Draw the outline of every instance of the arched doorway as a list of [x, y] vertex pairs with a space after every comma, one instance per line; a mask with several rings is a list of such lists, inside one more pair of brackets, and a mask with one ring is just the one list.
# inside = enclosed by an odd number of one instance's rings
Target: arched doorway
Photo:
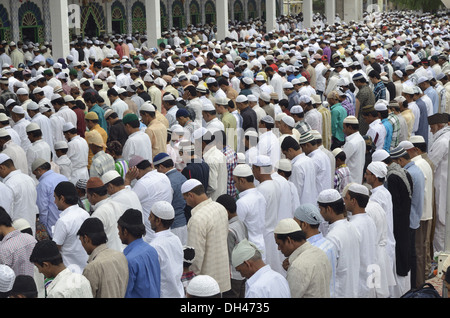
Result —
[[190, 5], [190, 12], [191, 24], [195, 26], [201, 24], [200, 7], [197, 1], [195, 0], [193, 0]]
[[163, 31], [167, 31], [169, 27], [168, 21], [167, 12], [165, 4], [161, 1], [160, 2], [161, 21], [161, 30]]
[[145, 7], [143, 3], [139, 1], [136, 1], [132, 7], [132, 18], [133, 32], [138, 32], [142, 35], [146, 30], [146, 16]]
[[4, 6], [0, 4], [0, 41], [5, 41], [9, 42], [11, 39], [11, 26], [7, 10]]
[[248, 17], [249, 19], [253, 19], [257, 18], [258, 15], [256, 1], [254, 0], [249, 0], [248, 3]]
[[125, 9], [121, 2], [117, 1], [116, 1], [112, 4], [111, 8], [112, 26], [112, 31], [116, 34], [125, 34], [126, 32], [126, 18]]
[[184, 25], [184, 11], [182, 2], [178, 0], [175, 0], [172, 7], [173, 17], [173, 27], [176, 28], [182, 29]]
[[216, 9], [215, 4], [211, 1], [207, 1], [205, 5], [205, 20], [206, 24], [215, 24], [216, 22]]
[[97, 3], [92, 2], [81, 8], [81, 28], [82, 36], [93, 37], [97, 37], [105, 32], [105, 16], [103, 11], [103, 7]]
[[19, 20], [20, 38], [24, 41], [30, 41], [34, 43], [44, 43], [44, 24], [42, 18], [41, 12], [38, 6], [32, 2], [26, 2], [19, 7], [18, 17], [19, 15]]
[[234, 4], [234, 19], [237, 21], [244, 21], [244, 8], [242, 3], [240, 0], [236, 0]]

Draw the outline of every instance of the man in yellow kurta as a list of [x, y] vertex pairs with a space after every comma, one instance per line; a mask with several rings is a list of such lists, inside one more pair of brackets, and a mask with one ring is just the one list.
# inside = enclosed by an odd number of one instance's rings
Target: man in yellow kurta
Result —
[[[99, 132], [103, 139], [105, 145], [106, 145], [108, 137], [107, 133], [99, 124], [99, 118], [96, 112], [89, 112], [85, 117], [86, 126], [89, 131], [91, 131], [95, 130]], [[88, 168], [89, 170], [92, 163], [92, 159], [94, 155], [91, 150], [89, 150], [88, 161]]]
[[152, 155], [155, 156], [162, 152], [166, 152], [167, 146], [167, 127], [160, 121], [156, 117], [156, 110], [155, 106], [148, 102], [147, 102], [142, 105], [140, 110], [140, 114], [142, 121], [147, 127], [146, 132], [150, 138], [152, 146]]

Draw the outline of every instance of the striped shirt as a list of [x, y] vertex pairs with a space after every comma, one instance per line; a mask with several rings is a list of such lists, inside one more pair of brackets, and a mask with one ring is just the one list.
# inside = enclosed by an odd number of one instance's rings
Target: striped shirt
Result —
[[234, 169], [236, 166], [238, 161], [236, 152], [229, 146], [227, 144], [222, 150], [223, 154], [226, 156], [227, 174], [227, 194], [233, 197], [237, 196], [236, 195], [236, 190], [233, 178], [233, 173]]
[[11, 267], [16, 275], [26, 275], [34, 277], [34, 264], [29, 261], [30, 256], [34, 247], [37, 242], [34, 237], [28, 234], [20, 232], [18, 229], [6, 234], [0, 243], [0, 263]]
[[334, 179], [334, 189], [342, 193], [347, 184], [350, 182], [350, 171], [346, 164], [341, 165], [337, 170], [336, 168]]
[[391, 112], [388, 117], [388, 119], [391, 124], [393, 128], [392, 134], [391, 149], [393, 149], [397, 147], [400, 142], [400, 122], [398, 117], [395, 113]]
[[337, 257], [337, 253], [335, 245], [331, 241], [324, 237], [322, 233], [319, 233], [308, 238], [307, 241], [312, 245], [318, 247], [325, 252], [331, 264], [332, 274], [330, 284], [330, 295], [333, 299], [335, 287], [335, 273]]
[[374, 92], [375, 97], [375, 101], [377, 101], [381, 99], [385, 100], [386, 98], [386, 88], [383, 82], [381, 81], [378, 82], [378, 83], [374, 85], [373, 94]]

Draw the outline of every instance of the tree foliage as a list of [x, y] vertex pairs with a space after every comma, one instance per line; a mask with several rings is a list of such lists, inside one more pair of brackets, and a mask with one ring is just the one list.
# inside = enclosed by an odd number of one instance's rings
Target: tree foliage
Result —
[[393, 0], [393, 2], [406, 9], [415, 10], [422, 10], [425, 12], [434, 12], [441, 8], [443, 5], [441, 0]]

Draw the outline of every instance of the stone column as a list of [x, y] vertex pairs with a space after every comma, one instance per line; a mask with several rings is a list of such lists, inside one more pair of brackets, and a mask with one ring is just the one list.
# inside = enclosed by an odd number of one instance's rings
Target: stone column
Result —
[[50, 12], [52, 39], [53, 55], [55, 60], [59, 58], [64, 58], [70, 54], [70, 45], [69, 30], [68, 7], [68, 0], [49, 0]]
[[217, 31], [217, 40], [221, 40], [220, 41], [224, 40], [227, 36], [229, 32], [228, 9], [228, 0], [216, 0], [216, 9]]
[[11, 26], [11, 36], [13, 41], [17, 43], [20, 39], [20, 24], [19, 20], [18, 11], [20, 6], [20, 2], [16, 0], [10, 0], [10, 9], [9, 14], [10, 12]]
[[147, 37], [148, 47], [158, 47], [158, 41], [161, 37], [161, 22], [160, 5], [160, 1], [150, 0], [145, 0], [146, 15]]
[[132, 1], [130, 0], [126, 0], [125, 6], [125, 10], [127, 27], [127, 34], [133, 36], [133, 32], [132, 15]]
[[343, 19], [346, 23], [347, 22], [354, 20], [355, 21], [359, 21], [362, 17], [362, 9], [360, 5], [360, 1], [356, 0], [344, 0], [344, 15]]
[[106, 2], [105, 5], [105, 14], [106, 32], [109, 35], [113, 34], [112, 33], [112, 2]]
[[336, 4], [335, 0], [327, 0], [329, 1], [325, 1], [325, 15], [327, 20], [327, 24], [330, 25], [334, 24], [335, 20], [336, 10]]
[[274, 31], [276, 28], [276, 0], [266, 0], [266, 31], [269, 32]]
[[310, 28], [313, 24], [312, 18], [313, 16], [313, 5], [312, 0], [303, 0], [302, 10], [303, 14], [303, 27], [306, 28]]

